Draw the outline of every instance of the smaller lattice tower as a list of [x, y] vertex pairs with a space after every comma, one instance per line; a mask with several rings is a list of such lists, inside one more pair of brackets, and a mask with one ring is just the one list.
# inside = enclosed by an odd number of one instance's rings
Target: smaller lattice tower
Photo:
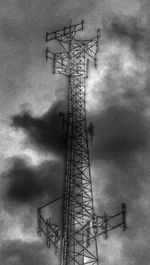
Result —
[[[88, 75], [89, 58], [94, 59], [95, 67], [97, 66], [96, 56], [98, 51], [98, 43], [100, 35], [99, 29], [95, 38], [91, 40], [81, 40], [76, 38], [76, 33], [83, 30], [84, 24], [82, 20], [81, 23], [74, 25], [70, 24], [69, 26], [55, 32], [46, 34], [46, 41], [57, 40], [63, 48], [64, 52], [52, 53], [47, 47], [46, 54], [46, 60], [53, 59], [53, 73], [66, 75], [68, 80], [67, 113], [60, 113], [63, 120], [64, 128], [63, 133], [64, 137], [65, 159], [65, 175], [64, 192], [62, 196], [54, 201], [44, 205], [38, 209], [38, 233], [43, 232], [46, 236], [48, 248], [53, 244], [57, 251], [62, 265], [84, 265], [88, 264], [95, 265], [99, 264], [97, 242], [97, 236], [103, 234], [106, 239], [108, 236], [108, 231], [120, 226], [126, 229], [126, 208], [123, 202], [121, 211], [114, 215], [109, 216], [105, 213], [101, 216], [97, 216], [94, 211], [92, 186], [89, 155], [88, 140], [88, 131], [93, 135], [93, 127], [91, 123], [89, 131], [87, 126], [86, 109], [86, 79]], [[62, 225], [53, 224], [49, 218], [45, 219], [43, 216], [43, 209], [59, 199], [63, 199], [63, 220]]]

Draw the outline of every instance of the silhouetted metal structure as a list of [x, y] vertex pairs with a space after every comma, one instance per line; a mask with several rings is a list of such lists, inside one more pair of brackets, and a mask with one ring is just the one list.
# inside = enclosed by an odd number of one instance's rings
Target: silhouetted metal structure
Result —
[[[68, 77], [68, 87], [67, 110], [66, 116], [62, 113], [59, 114], [63, 118], [64, 128], [65, 166], [65, 175], [64, 192], [63, 196], [50, 203], [38, 208], [38, 234], [45, 233], [48, 248], [53, 245], [59, 255], [60, 261], [62, 265], [84, 265], [89, 264], [93, 265], [99, 263], [97, 243], [97, 236], [102, 235], [107, 238], [109, 231], [117, 227], [122, 226], [124, 231], [126, 228], [126, 208], [124, 203], [120, 212], [109, 217], [105, 212], [103, 216], [97, 216], [94, 211], [92, 186], [89, 155], [88, 140], [88, 131], [86, 113], [86, 91], [85, 86], [88, 73], [89, 58], [94, 58], [95, 68], [97, 64], [96, 57], [98, 50], [98, 41], [101, 33], [99, 29], [95, 38], [91, 40], [80, 40], [75, 37], [76, 33], [83, 30], [84, 23], [82, 20], [80, 24], [70, 25], [52, 33], [46, 33], [46, 42], [57, 40], [63, 48], [63, 52], [53, 53], [47, 48], [46, 53], [46, 60], [53, 59], [53, 72], [57, 74], [62, 74]], [[43, 218], [43, 208], [53, 203], [59, 199], [63, 199], [63, 220], [62, 225], [53, 224], [51, 220]], [[91, 138], [94, 134], [92, 122], [90, 125]]]

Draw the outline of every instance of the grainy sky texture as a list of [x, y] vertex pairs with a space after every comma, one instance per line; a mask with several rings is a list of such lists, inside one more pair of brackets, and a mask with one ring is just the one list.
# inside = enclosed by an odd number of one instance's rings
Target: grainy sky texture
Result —
[[[101, 28], [100, 48], [98, 55], [98, 67], [96, 71], [91, 61], [87, 89], [87, 102], [88, 122], [94, 122], [95, 134], [93, 142], [90, 146], [90, 152], [95, 203], [97, 213], [101, 214], [105, 210], [111, 213], [118, 212], [122, 201], [127, 204], [128, 214], [128, 229], [125, 234], [119, 230], [112, 232], [108, 241], [100, 239], [98, 245], [101, 264], [106, 265], [148, 265], [150, 258], [150, 237], [149, 233], [150, 221], [150, 57], [149, 53], [150, 41], [150, 0], [141, 1], [135, 0], [75, 0], [25, 0], [0, 0], [0, 129], [0, 230], [0, 265], [57, 265], [57, 258], [52, 251], [47, 250], [43, 239], [39, 239], [36, 233], [37, 225], [36, 208], [43, 203], [60, 195], [62, 191], [63, 181], [63, 165], [61, 139], [61, 121], [58, 116], [59, 112], [65, 109], [67, 81], [63, 76], [53, 76], [51, 63], [45, 64], [45, 32], [57, 30], [68, 24], [70, 19], [75, 23], [85, 20], [85, 30], [82, 34], [82, 38], [95, 37], [97, 28]], [[56, 208], [51, 211], [58, 221], [60, 220], [61, 212]]]

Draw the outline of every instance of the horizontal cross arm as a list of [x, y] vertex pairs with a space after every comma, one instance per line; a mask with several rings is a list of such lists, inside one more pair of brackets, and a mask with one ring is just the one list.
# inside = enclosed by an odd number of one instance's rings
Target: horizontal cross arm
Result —
[[107, 215], [104, 211], [104, 215], [102, 216], [98, 216], [94, 215], [93, 220], [93, 227], [95, 230], [96, 235], [98, 236], [103, 234], [106, 240], [107, 236], [108, 238], [108, 233], [109, 231], [121, 226], [123, 229], [124, 232], [127, 228], [126, 219], [126, 207], [125, 203], [122, 203], [121, 210], [121, 211], [116, 214], [112, 215]]
[[55, 31], [51, 33], [46, 32], [46, 40], [47, 42], [52, 40], [54, 39], [58, 39], [63, 36], [69, 36], [69, 35], [77, 32], [78, 31], [84, 30], [83, 29], [84, 25], [84, 21], [82, 20], [80, 23], [72, 25], [70, 23], [70, 26], [66, 27], [64, 27], [61, 29], [57, 31]]

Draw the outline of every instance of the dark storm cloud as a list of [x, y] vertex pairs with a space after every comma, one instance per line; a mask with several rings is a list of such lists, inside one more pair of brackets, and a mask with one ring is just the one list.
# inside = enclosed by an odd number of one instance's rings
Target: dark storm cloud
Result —
[[[101, 106], [98, 106], [97, 111], [90, 119], [94, 121], [95, 127], [95, 143], [93, 149], [93, 157], [104, 160], [119, 162], [118, 158], [122, 159], [123, 158], [129, 157], [139, 152], [147, 151], [149, 147], [149, 118], [147, 114], [149, 110], [148, 102], [149, 96], [147, 87], [150, 85], [148, 75], [149, 77], [149, 67], [147, 67], [147, 57], [144, 64], [144, 58], [138, 57], [136, 52], [139, 47], [141, 54], [146, 52], [145, 48], [148, 42], [146, 38], [149, 30], [147, 27], [143, 28], [141, 21], [139, 17], [126, 16], [122, 15], [118, 16], [113, 16], [112, 14], [103, 20], [104, 24], [104, 30], [108, 39], [105, 39], [106, 43], [109, 40], [113, 46], [114, 50], [111, 51], [105, 62], [107, 69], [103, 82], [104, 83], [96, 83], [95, 97], [102, 98], [103, 110], [101, 110]], [[115, 41], [117, 40], [120, 44], [119, 49]], [[128, 49], [129, 44], [133, 49]], [[103, 92], [101, 92], [101, 85], [103, 88]], [[128, 52], [123, 49], [126, 47]], [[135, 61], [135, 67], [134, 64], [134, 59]]]
[[44, 162], [38, 166], [33, 166], [29, 164], [27, 160], [15, 157], [11, 160], [11, 167], [7, 171], [3, 172], [2, 176], [5, 180], [6, 184], [5, 193], [3, 196], [4, 201], [7, 207], [11, 210], [12, 204], [19, 206], [27, 205], [29, 206], [33, 206], [37, 205], [37, 202], [41, 204], [41, 201], [47, 201], [51, 199], [55, 199], [58, 196], [62, 196], [63, 171], [63, 167], [61, 162], [47, 161]]
[[114, 233], [118, 235], [118, 240], [120, 240], [122, 244], [122, 259], [134, 265], [140, 265], [143, 260], [143, 264], [147, 264], [150, 257], [148, 249], [145, 245], [150, 244], [150, 238], [147, 234], [150, 225], [149, 216], [149, 205], [148, 203], [149, 191], [145, 192], [144, 189], [148, 185], [149, 181], [150, 168], [149, 163], [149, 156], [150, 152], [149, 147], [149, 119], [145, 117], [143, 113], [139, 112], [135, 109], [128, 109], [127, 106], [110, 106], [102, 111], [96, 121], [95, 136], [92, 157], [94, 157], [94, 162], [97, 174], [101, 180], [98, 181], [97, 188], [98, 193], [98, 186], [101, 185], [101, 181], [105, 183], [103, 191], [107, 199], [98, 199], [97, 204], [97, 212], [101, 215], [104, 210], [111, 215], [120, 212], [121, 202], [125, 202], [127, 207], [127, 221], [128, 229], [122, 236], [119, 230], [109, 234], [113, 235]]
[[[118, 16], [114, 17], [110, 20], [108, 18], [108, 21], [104, 22], [104, 28], [106, 27], [106, 33], [109, 39], [118, 39], [119, 41], [126, 42], [126, 45], [129, 41], [133, 49], [137, 49], [138, 48], [138, 44], [144, 41], [145, 29], [140, 25], [140, 21], [137, 18], [125, 16]], [[109, 24], [108, 22], [109, 20]]]
[[140, 150], [144, 150], [147, 146], [149, 139], [148, 126], [147, 122], [149, 121], [144, 117], [144, 114], [140, 112], [133, 108], [131, 109], [127, 106], [112, 105], [102, 111], [95, 118], [94, 116], [96, 126], [95, 131], [96, 136], [94, 146], [94, 156], [104, 160], [114, 160], [124, 156], [125, 157], [131, 155], [136, 152]]
[[20, 241], [22, 240], [12, 240], [8, 241], [4, 241], [2, 244], [0, 252], [0, 263], [4, 265], [22, 265], [26, 264], [35, 265], [43, 265], [54, 264], [52, 257], [48, 256], [47, 251], [46, 253], [45, 247], [44, 245], [38, 242], [31, 242], [31, 243]]
[[[150, 214], [148, 201], [149, 195], [148, 187], [149, 183], [150, 165], [149, 167], [150, 141], [149, 97], [149, 56], [148, 52], [149, 42], [149, 28], [147, 24], [143, 28], [140, 18], [133, 18], [120, 15], [112, 17], [104, 23], [104, 30], [107, 36], [106, 43], [110, 42], [113, 48], [110, 55], [105, 62], [107, 69], [103, 83], [96, 83], [95, 96], [101, 99], [102, 105], [97, 107], [96, 114], [89, 114], [90, 120], [93, 121], [95, 129], [92, 151], [91, 153], [97, 177], [95, 181], [97, 195], [99, 191], [98, 187], [102, 182], [103, 188], [104, 200], [101, 193], [97, 201], [97, 210], [100, 215], [105, 210], [109, 215], [118, 212], [121, 202], [125, 202], [127, 206], [127, 212], [128, 230], [120, 237], [120, 232], [116, 231], [118, 240], [121, 240], [122, 246], [122, 251], [121, 260], [122, 264], [128, 264], [139, 265], [142, 263], [146, 265], [150, 259], [150, 255], [147, 247], [150, 243], [150, 238], [147, 232], [150, 226], [149, 215]], [[125, 66], [130, 60], [132, 64], [133, 57], [137, 67], [129, 68], [129, 72]], [[126, 58], [124, 51], [124, 47], [128, 49], [128, 58]], [[117, 260], [112, 264], [121, 264]], [[105, 257], [106, 262], [109, 264], [110, 261]], [[101, 86], [103, 86], [103, 93], [102, 91]]]
[[12, 125], [16, 127], [17, 128], [21, 128], [28, 136], [30, 143], [34, 145], [36, 147], [42, 150], [46, 151], [50, 151], [59, 154], [62, 150], [62, 135], [63, 131], [62, 124], [62, 120], [60, 116], [60, 112], [64, 109], [64, 105], [63, 102], [56, 102], [50, 109], [50, 110], [40, 117], [34, 117], [28, 112], [24, 112], [20, 114], [16, 115], [12, 118]]
[[110, 25], [109, 25], [107, 29], [107, 33], [110, 39], [112, 37], [119, 39], [120, 40], [126, 38], [134, 42], [143, 41], [143, 32], [140, 27], [139, 22], [137, 18], [125, 16], [120, 16], [122, 17], [113, 17], [113, 18]]
[[[127, 204], [128, 216], [128, 228], [127, 232], [123, 234], [123, 256], [119, 264], [147, 265], [150, 259], [148, 248], [150, 244], [149, 236], [147, 232], [150, 226], [148, 216], [148, 206], [143, 189], [148, 183], [150, 169], [149, 164], [149, 119], [145, 115], [146, 110], [143, 101], [142, 94], [138, 95], [134, 88], [139, 88], [140, 78], [139, 80], [140, 73], [134, 76], [133, 80], [120, 77], [120, 64], [113, 72], [115, 57], [109, 65], [110, 71], [106, 77], [107, 81], [107, 86], [110, 90], [110, 93], [105, 93], [104, 109], [95, 115], [92, 114], [90, 120], [95, 124], [95, 138], [93, 142], [93, 151], [92, 156], [98, 172], [97, 180], [101, 175], [102, 181], [107, 175], [105, 193], [107, 200], [101, 200], [99, 205], [100, 211], [105, 206], [105, 210], [111, 213], [119, 206], [122, 200]], [[16, 9], [14, 16], [10, 7], [9, 15], [3, 19], [1, 24], [4, 41], [5, 52], [1, 61], [3, 66], [1, 72], [4, 76], [1, 87], [6, 87], [11, 102], [15, 90], [19, 91], [24, 89], [24, 84], [27, 79], [28, 67], [38, 66], [44, 56], [44, 47], [41, 51], [46, 30], [51, 31], [68, 24], [65, 18], [70, 16], [76, 19], [77, 13], [79, 17], [87, 12], [88, 16], [93, 8], [93, 1], [86, 1], [85, 5], [79, 1], [48, 1], [41, 2], [39, 1], [19, 1], [16, 6], [13, 0], [13, 5]], [[14, 159], [13, 166], [5, 173], [6, 185], [6, 194], [4, 206], [7, 202], [6, 210], [13, 211], [20, 205], [23, 212], [26, 207], [37, 206], [38, 202], [53, 198], [55, 191], [58, 193], [60, 188], [58, 167], [55, 163], [47, 162], [35, 167], [31, 166], [28, 162], [21, 159]], [[41, 117], [35, 117], [28, 112], [26, 112], [16, 115], [13, 119], [14, 125], [18, 128], [24, 130], [30, 142], [40, 150], [57, 152], [61, 152], [60, 142], [61, 120], [59, 126], [59, 121], [56, 108], [54, 112], [51, 110]], [[137, 19], [118, 14], [111, 19], [106, 16], [108, 24], [105, 24], [104, 30], [110, 43], [117, 41], [127, 47], [130, 45], [133, 51], [137, 51], [140, 46], [145, 53], [145, 46], [149, 52], [149, 37]], [[23, 243], [19, 241], [10, 241], [3, 245], [1, 253], [1, 263], [5, 265], [12, 264], [21, 265], [25, 263], [47, 265], [42, 251], [44, 248], [35, 246], [35, 244]], [[111, 95], [112, 91], [115, 87], [123, 89], [126, 84], [130, 87], [122, 99], [122, 95]], [[103, 162], [106, 165], [104, 177], [101, 172], [101, 166]], [[32, 212], [27, 225], [28, 228], [31, 223]], [[108, 260], [107, 264], [111, 263], [117, 265], [119, 263]], [[21, 218], [21, 223], [29, 218], [24, 214], [24, 220]], [[113, 78], [115, 71], [117, 74], [117, 79]], [[149, 82], [147, 82], [147, 90], [149, 90]], [[117, 81], [122, 79], [122, 83]], [[105, 12], [102, 12], [105, 18]], [[140, 204], [143, 199], [143, 205]], [[51, 260], [47, 259], [49, 264]], [[95, 9], [99, 16], [98, 10]], [[144, 18], [145, 13], [141, 16]], [[106, 40], [103, 39], [104, 45]]]
[[[108, 200], [100, 200], [97, 205], [97, 211], [101, 214], [105, 210], [110, 214], [116, 213], [121, 202], [125, 202], [127, 206], [127, 210], [128, 230], [121, 237], [121, 241], [123, 245], [122, 256], [128, 263], [132, 262], [133, 265], [140, 265], [142, 261], [146, 264], [150, 258], [149, 252], [147, 248], [145, 248], [145, 236], [150, 223], [148, 219], [149, 213], [146, 196], [149, 194], [144, 193], [144, 189], [149, 182], [149, 175], [150, 171], [149, 160], [149, 143], [150, 139], [149, 130], [149, 126], [150, 122], [148, 113], [149, 109], [145, 99], [149, 97], [145, 90], [145, 87], [137, 89], [138, 87], [133, 87], [134, 82], [130, 82], [123, 77], [121, 78], [124, 81], [123, 92], [119, 92], [113, 93], [111, 85], [109, 91], [105, 93], [103, 98], [104, 102], [104, 108], [99, 110], [95, 116], [89, 118], [94, 121], [95, 127], [95, 138], [93, 142], [93, 151], [92, 155], [98, 175], [105, 183], [104, 193]], [[150, 239], [148, 235], [146, 241], [150, 244]], [[101, 168], [104, 170], [104, 177], [101, 172]], [[132, 86], [130, 88], [126, 87], [127, 84]], [[116, 86], [118, 89], [118, 83], [116, 80]], [[120, 232], [118, 235], [118, 241], [120, 237]], [[112, 80], [115, 84], [115, 79]], [[143, 238], [140, 237], [142, 233]]]

